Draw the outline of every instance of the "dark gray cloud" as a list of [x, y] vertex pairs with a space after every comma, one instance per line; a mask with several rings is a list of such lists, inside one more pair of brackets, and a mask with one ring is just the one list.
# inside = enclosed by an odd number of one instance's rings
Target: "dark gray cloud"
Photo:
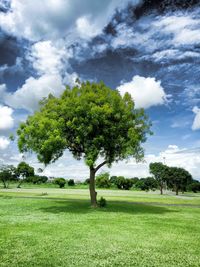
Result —
[[27, 41], [20, 39], [20, 40], [15, 37], [11, 36], [7, 34], [2, 31], [0, 31], [0, 84], [4, 83], [6, 84], [9, 91], [15, 91], [17, 86], [19, 88], [30, 75], [33, 71], [31, 68], [31, 66], [27, 60], [26, 57], [27, 50], [28, 50], [30, 45]]
[[0, 33], [0, 49], [1, 53], [0, 60], [0, 65], [4, 65], [5, 64], [9, 66], [15, 64], [16, 58], [20, 56], [21, 54], [21, 48], [20, 44], [17, 39], [7, 34], [5, 34], [2, 30]]
[[10, 4], [11, 4], [9, 0], [0, 0], [0, 12], [2, 12], [6, 13], [10, 8]]

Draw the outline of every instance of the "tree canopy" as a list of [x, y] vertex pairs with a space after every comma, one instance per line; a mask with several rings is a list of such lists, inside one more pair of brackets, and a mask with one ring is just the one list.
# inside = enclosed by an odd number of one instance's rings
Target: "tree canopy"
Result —
[[[83, 158], [90, 169], [90, 187], [91, 201], [94, 206], [96, 205], [96, 193], [94, 189], [94, 182], [95, 174], [99, 168], [106, 164], [110, 166], [114, 161], [118, 161], [130, 157], [134, 157], [138, 162], [144, 157], [144, 151], [141, 145], [146, 141], [147, 134], [150, 134], [150, 123], [143, 109], [135, 109], [133, 100], [127, 92], [122, 98], [117, 90], [112, 90], [102, 82], [96, 83], [85, 82], [72, 88], [67, 87], [61, 96], [57, 98], [51, 95], [40, 103], [40, 109], [32, 115], [28, 117], [26, 122], [21, 124], [17, 132], [19, 137], [18, 142], [20, 152], [33, 151], [37, 154], [39, 161], [48, 164], [55, 161], [62, 156], [67, 148], [77, 160]], [[102, 164], [96, 165], [99, 158], [103, 159]]]

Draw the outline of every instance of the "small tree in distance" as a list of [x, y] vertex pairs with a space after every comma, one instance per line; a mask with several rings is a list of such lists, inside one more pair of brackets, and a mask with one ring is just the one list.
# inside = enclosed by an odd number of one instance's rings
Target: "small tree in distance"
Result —
[[[146, 141], [147, 134], [150, 134], [150, 123], [143, 109], [135, 109], [131, 96], [127, 92], [122, 98], [117, 90], [112, 90], [106, 86], [103, 82], [97, 83], [84, 82], [72, 88], [67, 87], [59, 99], [51, 95], [40, 103], [40, 109], [31, 116], [29, 116], [26, 122], [21, 124], [17, 132], [18, 136], [18, 147], [21, 152], [32, 151], [36, 152], [38, 159], [46, 165], [55, 161], [62, 156], [64, 151], [68, 149], [77, 160], [83, 158], [90, 171], [90, 190], [91, 206], [97, 207], [97, 200], [95, 188], [95, 175], [100, 168], [106, 164], [109, 168], [113, 162], [133, 157], [138, 161], [143, 160], [144, 152], [141, 144]], [[101, 158], [101, 163], [97, 165], [97, 160]]]
[[168, 167], [168, 171], [167, 182], [169, 187], [173, 188], [176, 193], [177, 196], [180, 190], [181, 191], [183, 192], [186, 191], [186, 187], [192, 182], [192, 175], [186, 170], [182, 168], [178, 167]]
[[160, 189], [160, 193], [161, 195], [163, 194], [163, 190], [164, 184], [166, 181], [168, 174], [168, 166], [167, 166], [160, 162], [153, 162], [155, 163], [150, 163], [149, 167], [150, 171], [150, 172], [154, 177], [157, 182]]
[[2, 181], [4, 188], [8, 188], [9, 186], [9, 182], [12, 181], [17, 181], [18, 179], [16, 169], [13, 165], [3, 165], [1, 166], [0, 167], [0, 181]]
[[34, 168], [30, 166], [30, 165], [23, 161], [24, 162], [20, 162], [18, 165], [16, 170], [17, 170], [18, 177], [21, 177], [21, 179], [19, 179], [19, 183], [17, 187], [20, 188], [21, 184], [22, 184], [23, 180], [29, 177], [34, 176]]

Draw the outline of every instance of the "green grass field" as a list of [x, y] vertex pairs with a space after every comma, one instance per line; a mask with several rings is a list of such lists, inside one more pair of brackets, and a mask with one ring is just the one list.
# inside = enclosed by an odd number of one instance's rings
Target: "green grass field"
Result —
[[171, 267], [176, 266], [186, 267], [191, 266], [200, 266], [200, 257], [199, 253], [200, 243], [200, 194], [185, 194], [177, 197], [172, 194], [161, 196], [156, 192], [151, 193], [130, 191], [108, 190], [98, 190], [98, 196], [104, 196], [108, 201], [108, 206], [104, 208], [92, 209], [89, 204], [89, 192], [85, 189], [62, 189], [44, 188], [26, 189], [16, 189], [0, 190], [0, 266], [13, 267], [28, 266], [81, 266], [133, 266], [142, 267], [167, 266]]

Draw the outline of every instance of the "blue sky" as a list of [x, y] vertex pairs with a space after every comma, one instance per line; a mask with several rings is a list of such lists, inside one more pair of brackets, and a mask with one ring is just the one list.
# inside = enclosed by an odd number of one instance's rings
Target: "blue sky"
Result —
[[[126, 92], [130, 93], [135, 101], [136, 107], [144, 107], [152, 122], [154, 135], [150, 137], [145, 145], [145, 162], [136, 165], [134, 159], [116, 164], [110, 170], [111, 174], [143, 177], [148, 175], [148, 162], [165, 160], [168, 165], [185, 167], [196, 179], [200, 178], [200, 81], [200, 4], [194, 0], [185, 1], [175, 0], [158, 1], [154, 0], [134, 0], [130, 1], [108, 0], [73, 0], [58, 0], [30, 1], [14, 0], [10, 1], [0, 0], [0, 163], [10, 163], [16, 165], [22, 158], [17, 149], [16, 142], [12, 143], [8, 138], [9, 134], [15, 132], [20, 122], [25, 120], [28, 114], [37, 109], [38, 101], [50, 93], [59, 96], [62, 92], [66, 84], [73, 85], [78, 76], [81, 80], [103, 81], [114, 90], [118, 90], [122, 95]], [[80, 179], [87, 177], [88, 172], [83, 162], [76, 162], [67, 151], [61, 160], [45, 169], [44, 173], [51, 176], [55, 175]], [[34, 155], [26, 155], [26, 160], [36, 167], [40, 167]]]

